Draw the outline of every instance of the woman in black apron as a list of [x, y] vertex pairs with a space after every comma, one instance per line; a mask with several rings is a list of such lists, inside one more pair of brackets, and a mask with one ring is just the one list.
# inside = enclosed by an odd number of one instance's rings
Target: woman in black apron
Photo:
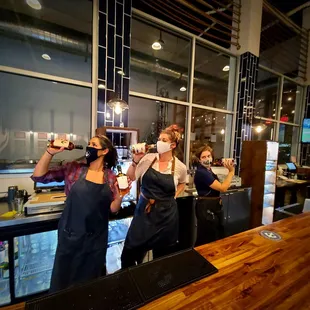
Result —
[[217, 176], [211, 169], [211, 164], [213, 160], [212, 155], [212, 149], [208, 146], [203, 146], [196, 152], [196, 156], [199, 162], [194, 179], [195, 186], [199, 196], [196, 199], [197, 234], [196, 246], [217, 240], [224, 237], [222, 202], [220, 196], [220, 192], [225, 192], [229, 188], [234, 172], [234, 166], [232, 162], [224, 162], [224, 165], [229, 171], [228, 175], [222, 184], [220, 182]]
[[157, 143], [157, 153], [147, 154], [141, 160], [141, 156], [135, 156], [132, 166], [128, 169], [127, 174], [132, 180], [141, 178], [141, 192], [134, 216], [126, 238], [124, 248], [122, 254], [122, 268], [126, 268], [142, 262], [144, 256], [146, 252], [152, 249], [154, 258], [169, 254], [172, 250], [178, 239], [178, 217], [177, 204], [175, 198], [183, 191], [186, 180], [186, 166], [182, 163], [173, 155], [173, 151], [176, 147], [180, 140], [180, 136], [179, 129], [175, 126], [171, 126], [162, 132]]
[[105, 267], [108, 238], [108, 229], [109, 211], [117, 212], [121, 204], [121, 199], [114, 174], [110, 169], [116, 165], [117, 154], [109, 139], [104, 136], [97, 136], [91, 139], [86, 150], [86, 158], [87, 164], [73, 162], [59, 168], [47, 170], [52, 157], [64, 149], [49, 148], [40, 160], [34, 171], [33, 180], [47, 183], [53, 181], [60, 181], [65, 180], [67, 197], [66, 206], [59, 221], [58, 232], [58, 242], [51, 282], [50, 293], [69, 287], [74, 284], [84, 282], [105, 275]]

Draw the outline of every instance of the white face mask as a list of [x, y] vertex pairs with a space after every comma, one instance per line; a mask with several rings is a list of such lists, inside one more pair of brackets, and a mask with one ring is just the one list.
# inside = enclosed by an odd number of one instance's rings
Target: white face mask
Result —
[[200, 162], [203, 166], [209, 168], [211, 165], [213, 159], [211, 157], [210, 159], [202, 160]]
[[171, 150], [171, 143], [167, 142], [159, 141], [157, 141], [157, 152], [160, 154], [162, 154], [167, 152]]

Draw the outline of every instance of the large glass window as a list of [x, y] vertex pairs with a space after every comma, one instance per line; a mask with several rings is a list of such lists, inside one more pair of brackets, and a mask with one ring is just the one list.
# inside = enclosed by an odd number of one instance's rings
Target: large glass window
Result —
[[280, 80], [279, 76], [276, 75], [264, 70], [260, 69], [258, 71], [255, 98], [255, 116], [259, 117], [263, 117], [267, 118], [276, 119], [276, 109], [278, 92]]
[[[229, 82], [230, 76], [232, 82], [233, 81], [235, 69], [235, 58], [225, 55], [221, 52], [197, 45], [196, 47], [194, 80], [193, 101], [196, 104], [222, 109], [227, 109], [232, 110], [232, 102], [228, 102]], [[231, 94], [233, 94], [233, 85], [232, 87]]]
[[92, 57], [91, 53], [92, 33], [92, 1], [84, 0], [72, 0], [60, 1], [46, 0], [41, 2], [31, 1], [1, 1], [0, 6], [0, 65], [12, 67], [69, 78], [85, 81], [91, 81], [91, 69]]
[[161, 29], [136, 19], [132, 19], [131, 49], [131, 62], [130, 67], [131, 71], [130, 86], [130, 90], [142, 93], [183, 101], [187, 101], [188, 81], [191, 44], [189, 39], [185, 38]]
[[[23, 161], [33, 159], [39, 159], [45, 150], [48, 140], [58, 138], [66, 138], [78, 144], [86, 145], [90, 135], [91, 89], [37, 79], [5, 73], [0, 73], [0, 160], [3, 162], [10, 162]], [[81, 157], [81, 151], [77, 150], [66, 151], [57, 155], [57, 159], [62, 160], [72, 160]]]
[[252, 140], [268, 140], [270, 141], [274, 140], [275, 137], [276, 123], [272, 122], [268, 120], [255, 119], [253, 120], [252, 133]]
[[129, 111], [129, 127], [134, 128], [138, 128], [139, 130], [140, 141], [150, 144], [156, 143], [161, 130], [172, 124], [176, 124], [184, 130], [183, 138], [179, 145], [177, 152], [177, 157], [182, 161], [184, 161], [184, 141], [186, 124], [187, 110], [186, 106], [167, 103], [163, 101], [157, 101], [140, 98], [131, 96], [129, 103], [130, 108]]
[[279, 155], [278, 160], [279, 164], [283, 164], [291, 161], [291, 156], [297, 156], [297, 147], [299, 143], [299, 127], [297, 127], [285, 124], [280, 124], [279, 127]]
[[297, 84], [291, 82], [284, 79], [282, 98], [282, 101], [280, 109], [281, 109], [281, 117], [280, 119], [282, 122], [299, 123], [301, 109], [300, 109], [302, 105], [302, 87], [297, 85]]
[[222, 157], [229, 157], [230, 151], [231, 136], [232, 124], [232, 115], [226, 114], [198, 108], [193, 108], [192, 116], [191, 129], [190, 140], [191, 138], [191, 162], [197, 149], [201, 146], [206, 144], [211, 146], [214, 152], [215, 159], [218, 159]]

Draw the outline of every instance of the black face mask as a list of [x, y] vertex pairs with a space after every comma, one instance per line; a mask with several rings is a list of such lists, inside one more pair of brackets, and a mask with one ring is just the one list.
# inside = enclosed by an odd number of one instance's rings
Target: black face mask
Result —
[[89, 166], [91, 162], [92, 162], [99, 158], [98, 153], [99, 150], [103, 150], [102, 149], [98, 149], [93, 147], [86, 147], [86, 151], [85, 156], [86, 157], [87, 165]]

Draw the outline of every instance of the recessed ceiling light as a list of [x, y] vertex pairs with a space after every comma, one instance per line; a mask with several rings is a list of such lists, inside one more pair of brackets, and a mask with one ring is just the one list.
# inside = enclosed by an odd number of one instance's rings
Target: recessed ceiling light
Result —
[[36, 10], [40, 10], [42, 7], [42, 6], [38, 0], [26, 0], [26, 3], [32, 8]]
[[229, 65], [225, 65], [227, 66], [224, 66], [222, 70], [225, 72], [229, 71], [230, 68]]
[[42, 58], [46, 60], [51, 60], [51, 57], [47, 54], [42, 54]]
[[288, 101], [292, 101], [292, 97], [288, 97]]
[[180, 92], [181, 91], [183, 92], [187, 90], [185, 86], [183, 86], [180, 88]]
[[105, 89], [105, 85], [103, 84], [99, 84], [98, 87], [100, 89]]

